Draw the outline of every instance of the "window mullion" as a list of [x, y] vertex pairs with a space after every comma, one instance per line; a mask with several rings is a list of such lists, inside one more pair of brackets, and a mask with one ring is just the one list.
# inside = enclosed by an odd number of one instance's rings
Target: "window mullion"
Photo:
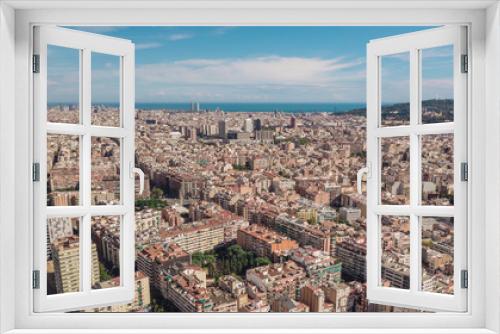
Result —
[[87, 49], [83, 49], [82, 74], [82, 121], [84, 132], [82, 140], [82, 147], [81, 164], [82, 176], [80, 184], [82, 195], [82, 203], [86, 211], [90, 211], [91, 199], [90, 193], [91, 189], [91, 139], [90, 135], [91, 111], [91, 51]]
[[[420, 201], [420, 153], [419, 136], [417, 131], [415, 131], [419, 123], [420, 88], [419, 61], [419, 53], [418, 49], [414, 48], [410, 50], [410, 126], [411, 130], [410, 135], [410, 208], [416, 208]], [[410, 213], [410, 291], [418, 291], [419, 283], [419, 276], [420, 248], [418, 234], [419, 236], [419, 216], [412, 210]]]
[[85, 132], [82, 137], [82, 143], [81, 168], [82, 172], [80, 185], [81, 189], [82, 203], [84, 208], [85, 214], [82, 219], [82, 233], [80, 245], [81, 272], [82, 292], [89, 292], [91, 288], [92, 255], [91, 250], [91, 218], [90, 214], [91, 194], [91, 138], [89, 129], [91, 121], [91, 51], [88, 49], [83, 49], [82, 58], [82, 77], [81, 81], [82, 89], [82, 122]]

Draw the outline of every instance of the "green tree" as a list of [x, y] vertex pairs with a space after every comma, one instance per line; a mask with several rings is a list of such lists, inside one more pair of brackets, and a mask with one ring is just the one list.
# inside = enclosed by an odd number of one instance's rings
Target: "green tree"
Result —
[[198, 266], [202, 266], [204, 256], [202, 252], [197, 251], [192, 254], [191, 259], [192, 263], [198, 265]]
[[300, 145], [306, 145], [310, 143], [310, 139], [309, 138], [305, 138], [306, 137], [302, 138], [299, 138], [297, 142], [299, 146]]
[[431, 239], [423, 239], [422, 242], [422, 246], [429, 248], [431, 247], [433, 243]]
[[318, 224], [317, 223], [317, 222], [315, 218], [313, 217], [312, 217], [308, 219], [308, 223], [312, 225]]
[[228, 247], [221, 247], [214, 251], [198, 252], [193, 253], [191, 258], [193, 263], [202, 267], [208, 270], [208, 275], [216, 279], [223, 275], [232, 274], [236, 276], [244, 276], [247, 270], [254, 267], [271, 263], [269, 259], [265, 257], [257, 257], [255, 253], [245, 250], [238, 245], [232, 245]]
[[208, 270], [208, 272], [209, 276], [214, 277], [218, 276], [217, 267], [217, 259], [214, 253], [208, 252], [204, 253], [200, 252], [196, 252], [194, 253], [193, 253], [191, 258], [192, 262], [193, 263], [203, 268], [209, 269]]
[[246, 164], [244, 165], [234, 164], [232, 165], [233, 169], [241, 171], [249, 170], [249, 168]]
[[99, 262], [99, 271], [100, 281], [102, 282], [107, 281], [112, 279], [111, 275], [110, 274], [103, 263]]
[[163, 196], [163, 190], [161, 188], [155, 187], [154, 187], [151, 192], [151, 197], [154, 199], [161, 199]]
[[265, 257], [257, 257], [255, 260], [255, 266], [260, 267], [258, 266], [263, 266], [271, 264], [271, 262], [269, 258]]
[[146, 207], [151, 208], [164, 208], [166, 205], [165, 201], [161, 199], [150, 198], [148, 199], [137, 199], [135, 203], [135, 206], [140, 208], [143, 209]]

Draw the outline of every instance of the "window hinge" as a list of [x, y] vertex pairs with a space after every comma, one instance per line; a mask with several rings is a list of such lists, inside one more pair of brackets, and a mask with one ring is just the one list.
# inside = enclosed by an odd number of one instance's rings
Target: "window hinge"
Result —
[[36, 182], [40, 181], [40, 164], [38, 163], [33, 163], [32, 170], [32, 177], [34, 182]]
[[468, 181], [468, 163], [466, 162], [462, 162], [461, 165], [461, 181]]
[[461, 56], [461, 72], [464, 73], [468, 73], [468, 55], [465, 54]]
[[467, 289], [468, 287], [468, 270], [462, 270], [461, 273], [461, 288], [463, 289]]
[[40, 289], [40, 271], [38, 270], [33, 270], [32, 275], [32, 285], [33, 289]]
[[40, 71], [40, 56], [36, 54], [34, 54], [33, 57], [33, 73], [39, 73]]

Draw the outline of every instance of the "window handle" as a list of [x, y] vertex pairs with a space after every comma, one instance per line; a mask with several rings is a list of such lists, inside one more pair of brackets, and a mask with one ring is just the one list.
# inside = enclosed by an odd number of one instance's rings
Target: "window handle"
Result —
[[144, 191], [144, 185], [145, 175], [143, 171], [140, 168], [134, 167], [133, 163], [130, 163], [131, 179], [132, 177], [135, 181], [135, 174], [138, 174], [139, 176], [139, 195], [142, 195]]
[[357, 175], [357, 190], [358, 194], [362, 194], [362, 178], [363, 174], [366, 174], [368, 178], [369, 176], [370, 170], [369, 165], [369, 163], [367, 167], [364, 167], [358, 170]]

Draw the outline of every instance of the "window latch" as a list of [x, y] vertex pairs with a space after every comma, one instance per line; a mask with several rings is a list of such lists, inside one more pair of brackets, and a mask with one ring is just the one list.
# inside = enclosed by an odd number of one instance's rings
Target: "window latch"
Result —
[[371, 163], [369, 162], [368, 161], [366, 167], [364, 167], [358, 170], [357, 175], [357, 190], [358, 194], [362, 194], [362, 177], [365, 173], [367, 178], [371, 177]]
[[144, 185], [145, 175], [143, 171], [139, 168], [134, 167], [134, 163], [132, 162], [130, 162], [129, 171], [130, 169], [130, 177], [133, 179], [135, 179], [135, 174], [138, 174], [139, 176], [139, 195], [143, 194], [144, 189]]

